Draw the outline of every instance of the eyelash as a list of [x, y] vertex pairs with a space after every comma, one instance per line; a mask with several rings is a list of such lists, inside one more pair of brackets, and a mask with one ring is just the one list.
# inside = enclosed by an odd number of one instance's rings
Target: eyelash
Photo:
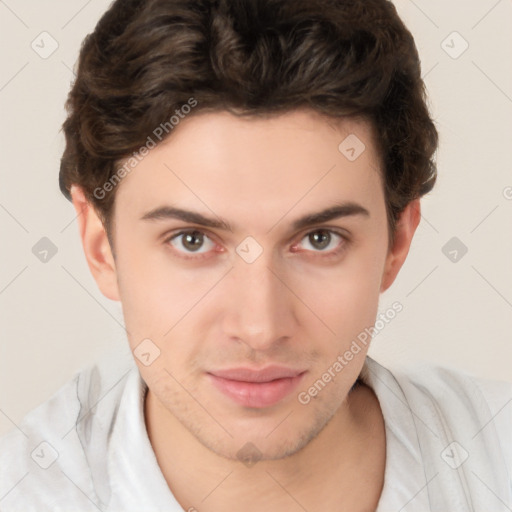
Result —
[[[323, 258], [331, 258], [340, 255], [347, 247], [351, 240], [344, 234], [336, 230], [320, 227], [306, 233], [302, 237], [299, 242], [301, 241], [310, 235], [322, 231], [339, 236], [342, 240], [336, 249], [329, 251], [305, 251], [308, 252], [318, 253]], [[213, 241], [205, 232], [199, 229], [190, 228], [192, 229], [182, 230], [169, 236], [164, 240], [164, 244], [170, 244], [171, 241], [183, 235], [194, 233], [199, 233], [206, 236], [209, 239]], [[202, 260], [209, 257], [209, 252], [203, 253], [196, 253], [199, 255], [186, 255], [187, 253], [171, 249], [173, 252], [177, 252], [179, 257], [188, 260]]]

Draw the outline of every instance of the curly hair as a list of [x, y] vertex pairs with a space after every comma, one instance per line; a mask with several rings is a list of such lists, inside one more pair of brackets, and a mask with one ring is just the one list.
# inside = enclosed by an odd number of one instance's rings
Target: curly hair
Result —
[[[66, 143], [60, 166], [59, 186], [66, 198], [71, 200], [70, 187], [78, 184], [100, 217], [112, 244], [112, 218], [116, 187], [101, 195], [95, 192], [113, 177], [119, 165], [146, 144], [156, 127], [169, 125], [168, 120], [193, 98], [195, 102], [193, 112], [223, 110], [244, 116], [273, 115], [305, 107], [331, 118], [358, 117], [371, 122], [381, 160], [389, 235], [393, 241], [398, 217], [408, 203], [431, 191], [438, 176], [434, 156], [438, 143], [438, 133], [429, 114], [419, 58], [413, 37], [399, 17], [393, 3], [384, 0], [115, 0], [82, 43], [74, 82], [66, 102], [67, 117], [62, 126]], [[166, 128], [165, 138], [173, 134]]]

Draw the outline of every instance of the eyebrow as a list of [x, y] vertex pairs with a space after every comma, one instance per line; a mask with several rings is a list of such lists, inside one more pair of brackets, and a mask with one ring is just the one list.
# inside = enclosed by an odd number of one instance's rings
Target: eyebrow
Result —
[[[233, 232], [233, 228], [229, 222], [221, 218], [215, 218], [207, 217], [197, 212], [178, 208], [172, 206], [165, 205], [156, 208], [144, 214], [140, 219], [146, 221], [155, 221], [171, 219], [177, 219], [186, 222], [200, 225], [211, 228], [220, 229]], [[336, 204], [324, 210], [307, 214], [295, 220], [292, 224], [292, 229], [297, 230], [313, 225], [344, 217], [355, 216], [360, 215], [369, 218], [371, 214], [366, 208], [359, 204], [354, 202], [346, 202]]]

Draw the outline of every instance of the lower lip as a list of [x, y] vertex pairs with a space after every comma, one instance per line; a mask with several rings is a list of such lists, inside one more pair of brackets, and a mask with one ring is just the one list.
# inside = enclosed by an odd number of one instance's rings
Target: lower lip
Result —
[[212, 374], [208, 374], [211, 379], [214, 386], [227, 396], [240, 405], [247, 407], [258, 408], [269, 407], [276, 404], [292, 392], [297, 386], [306, 372], [304, 372], [294, 377], [277, 379], [269, 382], [258, 383], [232, 380], [219, 377]]

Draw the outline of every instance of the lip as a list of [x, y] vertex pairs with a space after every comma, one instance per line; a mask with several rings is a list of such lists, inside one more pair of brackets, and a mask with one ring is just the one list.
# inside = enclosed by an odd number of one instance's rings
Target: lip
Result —
[[238, 404], [246, 407], [259, 408], [269, 407], [276, 404], [288, 395], [298, 386], [306, 371], [277, 366], [272, 366], [257, 370], [246, 368], [236, 368], [211, 372], [207, 373], [213, 385], [225, 395]]

